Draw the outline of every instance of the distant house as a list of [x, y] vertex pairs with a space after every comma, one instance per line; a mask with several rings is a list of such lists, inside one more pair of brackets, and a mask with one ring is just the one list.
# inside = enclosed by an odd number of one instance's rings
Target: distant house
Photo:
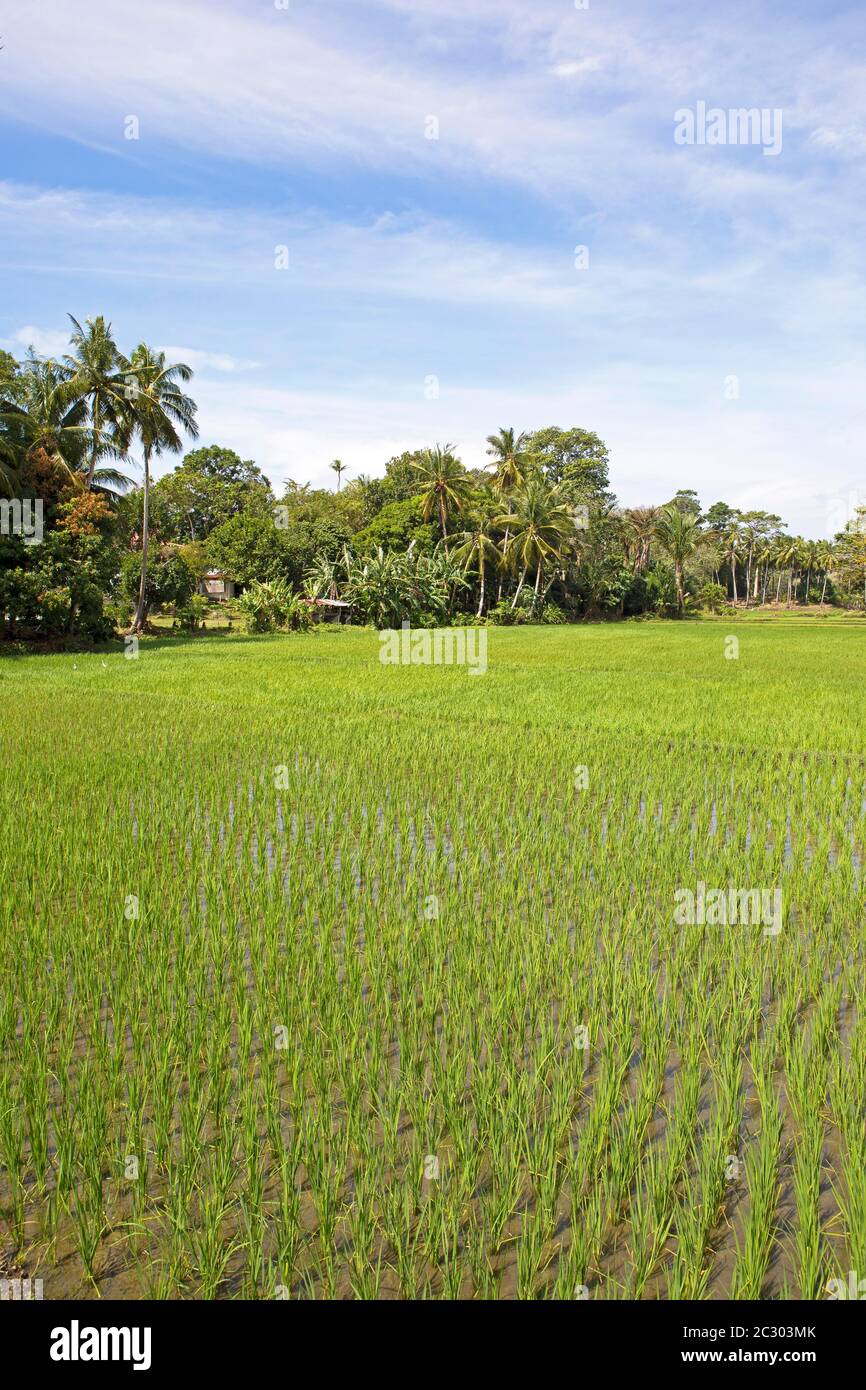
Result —
[[208, 570], [199, 585], [199, 592], [206, 597], [221, 601], [227, 601], [235, 598], [235, 581], [219, 570]]
[[335, 598], [319, 598], [304, 601], [309, 605], [318, 621], [343, 623], [350, 621], [351, 605], [346, 601]]

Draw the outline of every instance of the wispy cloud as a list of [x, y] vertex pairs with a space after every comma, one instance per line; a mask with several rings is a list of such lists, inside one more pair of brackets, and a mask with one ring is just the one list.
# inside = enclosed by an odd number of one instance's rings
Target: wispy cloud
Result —
[[[14, 347], [26, 331], [38, 350], [57, 349], [66, 311], [108, 314], [124, 346], [147, 337], [195, 367], [202, 428], [270, 466], [315, 478], [335, 452], [370, 472], [401, 447], [438, 437], [459, 439], [469, 460], [483, 459], [483, 436], [498, 424], [581, 423], [600, 431], [614, 450], [613, 484], [632, 501], [689, 483], [735, 502], [762, 486], [793, 506], [792, 525], [822, 531], [827, 488], [843, 488], [862, 471], [866, 288], [862, 260], [866, 215], [857, 174], [866, 150], [866, 41], [856, 10], [778, 0], [697, 11], [687, 0], [621, 0], [579, 11], [566, 0], [293, 0], [289, 11], [222, 0], [151, 0], [145, 14], [127, 7], [43, 0], [5, 20], [4, 84], [0, 96], [8, 170], [0, 191], [0, 258], [7, 275], [0, 331]], [[675, 110], [696, 103], [782, 108], [785, 140], [778, 160], [749, 147], [678, 147], [673, 140]], [[740, 397], [726, 404], [722, 386], [736, 376]]]

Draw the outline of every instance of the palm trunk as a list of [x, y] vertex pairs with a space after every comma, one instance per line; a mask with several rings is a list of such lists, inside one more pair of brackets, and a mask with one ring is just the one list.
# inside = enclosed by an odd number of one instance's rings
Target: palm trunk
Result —
[[[502, 550], [503, 561], [507, 551], [507, 547], [509, 536], [509, 528], [506, 527]], [[503, 580], [500, 578], [497, 595], [497, 602], [500, 602], [502, 598]]]
[[821, 606], [824, 605], [827, 583], [828, 576], [826, 570], [823, 577], [823, 582], [821, 598]]
[[446, 509], [442, 498], [440, 495], [439, 504], [440, 520], [442, 532], [444, 547], [446, 558], [448, 558], [448, 553], [446, 523], [447, 518]]
[[732, 551], [730, 558], [731, 572], [732, 579], [733, 601], [735, 604], [738, 600], [738, 596], [736, 576], [736, 560]]
[[138, 602], [133, 625], [133, 632], [139, 632], [143, 629], [146, 613], [146, 595], [147, 561], [149, 541], [149, 490], [150, 486], [149, 467], [149, 450], [145, 449], [144, 454], [144, 488], [143, 511], [142, 550], [141, 577]]
[[86, 489], [90, 491], [97, 464], [99, 432], [99, 415], [98, 408], [95, 401], [92, 410], [92, 418], [93, 438], [90, 463], [86, 477]]
[[677, 593], [677, 599], [678, 611], [681, 615], [684, 610], [684, 585], [683, 566], [678, 562], [675, 566], [675, 574]]
[[483, 554], [480, 558], [479, 568], [480, 580], [480, 595], [479, 604], [477, 612], [477, 618], [482, 618], [485, 593], [485, 568]]
[[520, 577], [519, 583], [511, 605], [511, 612], [515, 609], [524, 583], [528, 567], [529, 566], [525, 566]]
[[777, 590], [775, 600], [776, 604], [779, 603], [783, 571], [781, 569], [778, 571], [778, 575]]

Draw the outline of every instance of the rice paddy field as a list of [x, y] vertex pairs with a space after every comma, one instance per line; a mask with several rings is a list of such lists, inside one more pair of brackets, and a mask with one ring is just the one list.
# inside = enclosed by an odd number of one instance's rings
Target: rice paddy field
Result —
[[[490, 630], [486, 675], [455, 666], [383, 666], [374, 631], [320, 631], [307, 636], [143, 641], [137, 661], [118, 652], [5, 658], [0, 664], [5, 776], [0, 793], [0, 1273], [42, 1278], [45, 1298], [824, 1299], [830, 1278], [866, 1277], [866, 1046], [863, 873], [866, 850], [866, 651], [862, 626], [729, 625], [710, 623]], [[704, 889], [769, 894], [779, 921], [685, 921], [676, 905]]]

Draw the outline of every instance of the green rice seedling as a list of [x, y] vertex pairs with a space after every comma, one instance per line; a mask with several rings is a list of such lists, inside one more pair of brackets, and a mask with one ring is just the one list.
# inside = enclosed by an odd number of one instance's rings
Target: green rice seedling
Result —
[[[0, 795], [0, 1214], [19, 1252], [47, 1259], [78, 1248], [77, 1258], [59, 1264], [57, 1293], [125, 1294], [130, 1279], [150, 1297], [539, 1297], [759, 1297], [773, 1267], [773, 1291], [817, 1294], [830, 1266], [866, 1270], [864, 961], [859, 932], [866, 853], [866, 774], [861, 699], [866, 660], [857, 632], [744, 627], [744, 662], [725, 662], [713, 623], [495, 630], [483, 680], [455, 668], [382, 668], [374, 632], [202, 640], [170, 650], [144, 639], [139, 662], [49, 656], [2, 661], [10, 773]], [[782, 897], [780, 920], [698, 921], [699, 885], [717, 891]], [[774, 1193], [783, 1179], [792, 1183], [797, 1222], [781, 1232]], [[119, 726], [125, 743], [81, 741], [80, 728]], [[230, 692], [231, 718], [209, 719], [215, 691]], [[727, 1275], [733, 1235], [742, 1226], [733, 1286]], [[749, 1139], [756, 1096], [762, 1129]], [[690, 893], [693, 921], [676, 911]]]

